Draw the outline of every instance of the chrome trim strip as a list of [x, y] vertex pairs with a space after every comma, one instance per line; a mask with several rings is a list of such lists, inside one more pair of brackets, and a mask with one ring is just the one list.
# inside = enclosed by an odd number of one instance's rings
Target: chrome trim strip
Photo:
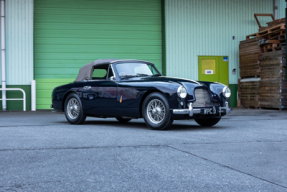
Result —
[[193, 109], [192, 102], [190, 102], [189, 107], [189, 116], [193, 116]]
[[121, 60], [115, 60], [109, 63], [112, 64], [118, 62], [131, 61], [136, 61], [143, 62], [150, 63], [152, 62], [142, 60], [130, 59], [125, 59]]
[[189, 109], [174, 109], [173, 112], [175, 114], [189, 114], [190, 113]]
[[[190, 102], [188, 106], [190, 107], [187, 109], [173, 109], [173, 114], [189, 114], [190, 118], [191, 117], [195, 114], [199, 114], [201, 113], [201, 109], [194, 109], [192, 105], [192, 102]], [[227, 114], [231, 112], [231, 110], [228, 106], [228, 102], [226, 102], [225, 105], [227, 107], [219, 107], [219, 115], [220, 117], [222, 113], [226, 113]], [[214, 107], [212, 107], [212, 114], [216, 114], [216, 108]], [[211, 113], [206, 113], [209, 114]]]
[[193, 113], [196, 114], [200, 114], [201, 110], [202, 109], [193, 109]]
[[110, 65], [111, 69], [112, 69], [113, 75], [116, 79], [117, 78], [116, 75], [116, 74], [113, 68], [113, 65]]
[[219, 107], [219, 114], [221, 117], [221, 113], [224, 112], [227, 114], [231, 112], [231, 109], [228, 107]]

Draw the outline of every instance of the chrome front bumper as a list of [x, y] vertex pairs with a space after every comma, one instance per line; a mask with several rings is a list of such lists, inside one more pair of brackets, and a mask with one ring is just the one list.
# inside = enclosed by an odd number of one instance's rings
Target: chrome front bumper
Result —
[[184, 115], [188, 114], [189, 116], [193, 116], [195, 114], [201, 114], [206, 115], [219, 114], [220, 117], [222, 113], [225, 114], [227, 114], [231, 112], [231, 110], [228, 105], [228, 102], [225, 102], [225, 107], [220, 107], [217, 109], [214, 107], [210, 108], [198, 109], [194, 109], [191, 102], [189, 105], [189, 108], [187, 109], [175, 109], [173, 110], [173, 114], [184, 114]]

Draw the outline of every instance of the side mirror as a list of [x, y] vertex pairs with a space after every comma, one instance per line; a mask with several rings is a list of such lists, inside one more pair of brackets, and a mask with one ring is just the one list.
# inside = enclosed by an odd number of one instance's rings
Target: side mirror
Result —
[[110, 79], [111, 81], [115, 81], [116, 80], [115, 76], [111, 76]]

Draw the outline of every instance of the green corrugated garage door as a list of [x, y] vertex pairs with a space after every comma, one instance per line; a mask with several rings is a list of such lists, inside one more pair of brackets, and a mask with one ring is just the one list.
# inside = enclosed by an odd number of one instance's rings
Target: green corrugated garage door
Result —
[[97, 59], [109, 58], [124, 59], [134, 59], [147, 60], [153, 62], [161, 71], [161, 0], [68, 0], [35, 0], [34, 5], [35, 13], [34, 17], [35, 57], [35, 77], [37, 84], [37, 109], [48, 109], [51, 103], [51, 95], [52, 89], [56, 86], [74, 81], [78, 72], [80, 67], [87, 63]]

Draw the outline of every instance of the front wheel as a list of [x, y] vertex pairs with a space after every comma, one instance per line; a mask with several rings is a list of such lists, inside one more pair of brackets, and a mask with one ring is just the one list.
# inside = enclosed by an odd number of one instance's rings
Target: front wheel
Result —
[[199, 125], [207, 127], [210, 127], [216, 124], [220, 121], [221, 118], [201, 118], [199, 119], [195, 118], [195, 120]]
[[167, 100], [162, 94], [158, 93], [152, 93], [146, 97], [143, 103], [142, 110], [142, 115], [148, 127], [149, 127], [156, 130], [162, 130], [167, 128], [172, 124], [173, 120], [171, 119], [171, 115], [169, 105]]
[[64, 106], [66, 119], [72, 124], [81, 124], [85, 121], [86, 117], [87, 116], [83, 113], [83, 109], [82, 106], [81, 101], [78, 95], [74, 93], [72, 93], [68, 95], [65, 101], [65, 105]]

